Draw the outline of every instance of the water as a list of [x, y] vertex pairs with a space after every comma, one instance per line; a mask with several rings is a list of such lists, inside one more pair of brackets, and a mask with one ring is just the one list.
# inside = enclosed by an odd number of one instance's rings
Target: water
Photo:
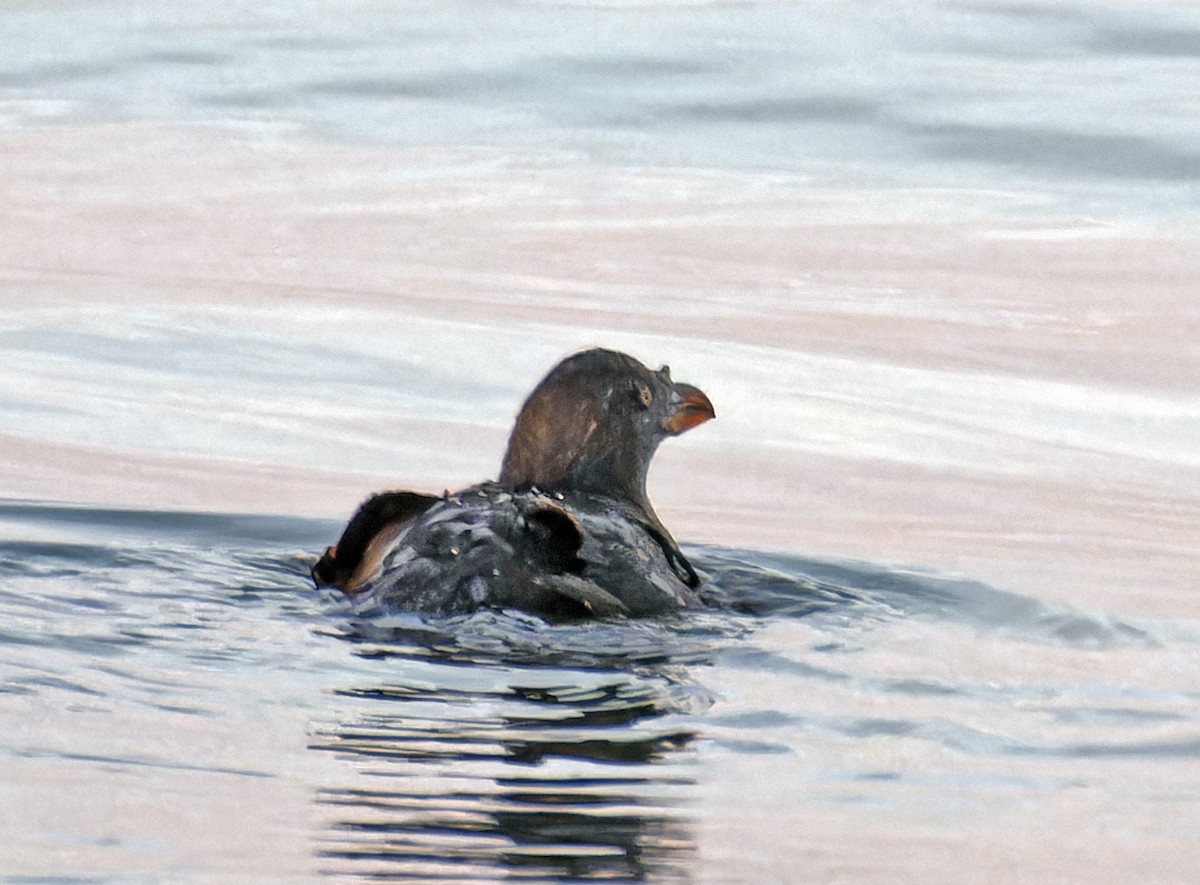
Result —
[[256, 12], [219, 0], [179, 11], [148, 5], [17, 5], [6, 14], [7, 59], [0, 74], [17, 119], [204, 121], [223, 118], [296, 123], [324, 138], [417, 147], [485, 144], [520, 153], [575, 152], [624, 162], [761, 169], [870, 180], [938, 183], [1029, 179], [1076, 202], [1159, 212], [1168, 207], [1194, 211], [1200, 154], [1195, 135], [1196, 96], [1188, 81], [1200, 55], [1193, 4], [1157, 2], [1150, 12], [1138, 4], [872, 3], [663, 3], [459, 2], [441, 5], [314, 2], [263, 7]]
[[[157, 881], [316, 881], [324, 877], [435, 881], [531, 880], [785, 881], [798, 854], [819, 881], [868, 856], [875, 867], [852, 876], [867, 879], [913, 868], [875, 855], [869, 839], [944, 832], [969, 843], [916, 845], [922, 865], [982, 849], [998, 824], [1028, 845], [1049, 879], [1065, 875], [1070, 846], [1050, 848], [1045, 815], [1070, 815], [1079, 842], [1122, 834], [1132, 860], [1191, 838], [1200, 736], [1193, 666], [1200, 635], [1193, 627], [1075, 613], [974, 583], [862, 565], [707, 547], [690, 550], [698, 566], [731, 595], [730, 607], [665, 621], [549, 626], [518, 614], [355, 623], [348, 605], [305, 586], [306, 551], [338, 527], [318, 519], [212, 516], [15, 503], [3, 506], [3, 631], [6, 872], [12, 881]], [[1076, 801], [1100, 816], [1076, 821]]]
[[[716, 882], [1192, 881], [1198, 858], [1200, 449], [1198, 259], [1200, 18], [1192, 3], [723, 3], [192, 4], [186, 9], [85, 2], [0, 5], [0, 594], [0, 882], [634, 880]], [[719, 419], [662, 447], [650, 479], [657, 510], [731, 604], [667, 621], [549, 627], [519, 615], [358, 622], [340, 599], [311, 589], [306, 569], [366, 493], [391, 486], [440, 491], [494, 476], [513, 413], [532, 385], [561, 355], [588, 344], [623, 348], [708, 392]]]

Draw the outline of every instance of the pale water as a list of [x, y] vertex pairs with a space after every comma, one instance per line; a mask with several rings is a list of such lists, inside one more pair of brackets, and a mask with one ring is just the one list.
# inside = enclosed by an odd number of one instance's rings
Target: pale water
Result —
[[[634, 2], [188, 4], [0, 3], [0, 759], [0, 882], [612, 881], [781, 882], [1193, 882], [1200, 857], [1200, 313], [1195, 282], [1200, 276], [1200, 11], [1188, 3], [670, 3]], [[307, 581], [307, 569], [362, 496], [385, 487], [439, 490], [492, 476], [521, 397], [562, 354], [592, 344], [620, 347], [708, 391], [719, 419], [663, 446], [650, 482], [659, 513], [731, 605], [664, 621], [551, 626], [514, 613], [364, 621]]]

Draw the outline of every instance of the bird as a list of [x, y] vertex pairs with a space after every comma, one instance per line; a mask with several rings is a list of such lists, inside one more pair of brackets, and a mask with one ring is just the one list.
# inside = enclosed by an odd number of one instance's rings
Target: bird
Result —
[[439, 495], [410, 491], [389, 491], [372, 495], [353, 515], [335, 546], [327, 548], [311, 571], [317, 586], [338, 588], [357, 602], [385, 610], [454, 615], [489, 609], [514, 609], [555, 620], [663, 615], [704, 604], [700, 577], [656, 513], [647, 494], [647, 472], [659, 444], [716, 417], [713, 404], [699, 388], [672, 380], [668, 366], [653, 370], [626, 353], [596, 347], [570, 355], [555, 366], [525, 400], [512, 429], [497, 479]]

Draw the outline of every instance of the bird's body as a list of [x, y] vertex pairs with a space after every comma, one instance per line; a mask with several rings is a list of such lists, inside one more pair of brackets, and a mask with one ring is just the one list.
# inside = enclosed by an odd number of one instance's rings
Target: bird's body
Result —
[[656, 615], [699, 604], [699, 579], [651, 507], [644, 489], [650, 458], [662, 438], [680, 433], [713, 416], [712, 405], [697, 388], [672, 383], [665, 368], [656, 373], [624, 354], [595, 349], [570, 357], [553, 370], [530, 396], [517, 419], [499, 479], [438, 497], [412, 492], [386, 492], [369, 499], [350, 522], [336, 548], [330, 548], [314, 569], [315, 579], [385, 607], [420, 612], [463, 613], [483, 607], [514, 608], [558, 618]]
[[382, 554], [378, 567], [355, 591], [385, 605], [404, 610], [450, 613], [469, 612], [481, 607], [514, 608], [560, 617], [661, 614], [698, 603], [696, 591], [687, 584], [687, 573], [677, 574], [661, 541], [640, 521], [623, 511], [620, 502], [590, 495], [546, 494], [535, 488], [514, 493], [490, 481], [440, 498], [410, 524]]

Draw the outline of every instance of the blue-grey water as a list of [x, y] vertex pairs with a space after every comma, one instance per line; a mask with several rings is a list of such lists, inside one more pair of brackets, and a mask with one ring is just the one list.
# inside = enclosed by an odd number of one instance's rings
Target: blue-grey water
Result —
[[[1193, 882], [1200, 828], [1200, 235], [1200, 11], [1190, 2], [620, 2], [163, 4], [0, 2], [0, 881], [18, 883], [422, 881], [909, 882]], [[438, 491], [494, 475], [512, 414], [538, 377], [564, 353], [594, 344], [623, 348], [708, 391], [719, 418], [661, 448], [650, 483], [657, 510], [728, 605], [664, 620], [550, 626], [517, 613], [361, 619], [306, 573], [361, 498], [388, 486]]]
[[[1189, 834], [1200, 740], [1196, 688], [1182, 671], [1193, 666], [1200, 639], [1195, 629], [1071, 612], [975, 583], [855, 564], [708, 547], [690, 551], [707, 578], [730, 594], [730, 607], [657, 621], [552, 626], [516, 613], [356, 622], [348, 605], [306, 586], [307, 555], [338, 526], [315, 519], [221, 516], [12, 503], [0, 507], [3, 626], [6, 873], [10, 881], [302, 881], [329, 878], [393, 881], [794, 881], [877, 878], [887, 870], [945, 864], [990, 844], [993, 827], [1013, 828], [1047, 856], [1028, 859], [1049, 880], [1071, 879], [1073, 871], [1043, 843], [1045, 827], [1080, 801], [1103, 818], [1078, 820], [1067, 838], [1098, 838], [1119, 826], [1131, 858]], [[843, 850], [860, 829], [880, 845]], [[967, 880], [1002, 874], [984, 859]], [[916, 858], [891, 857], [900, 837]], [[949, 882], [959, 875], [948, 868], [926, 872]], [[793, 867], [808, 854], [811, 872]]]

